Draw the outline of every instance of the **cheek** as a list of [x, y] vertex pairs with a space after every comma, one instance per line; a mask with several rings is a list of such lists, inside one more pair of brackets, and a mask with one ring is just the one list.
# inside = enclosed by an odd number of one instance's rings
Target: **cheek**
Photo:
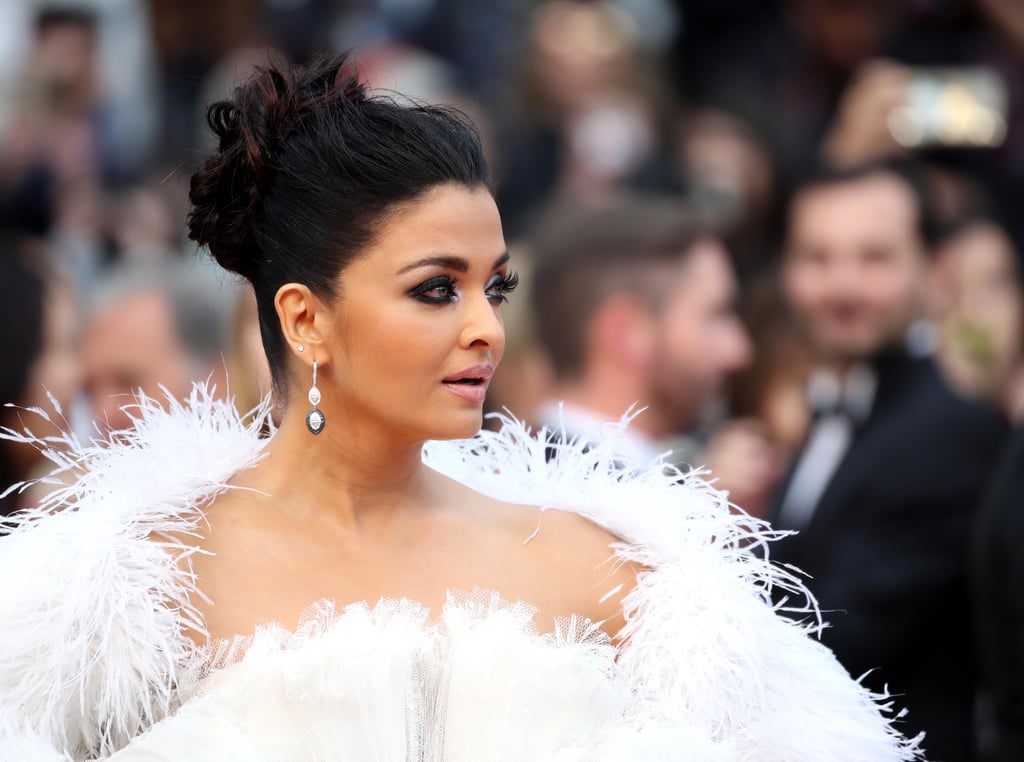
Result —
[[347, 320], [339, 336], [342, 351], [346, 359], [347, 369], [341, 372], [354, 374], [353, 381], [363, 388], [381, 385], [387, 386], [416, 384], [426, 376], [433, 377], [451, 348], [444, 319], [425, 319], [423, 315], [404, 309], [355, 311], [360, 317]]
[[798, 309], [805, 309], [810, 308], [823, 299], [826, 291], [824, 273], [820, 268], [805, 264], [795, 264], [788, 267], [783, 273], [782, 288], [787, 302]]
[[731, 314], [719, 315], [715, 323], [716, 328], [711, 340], [713, 349], [721, 364], [727, 364], [737, 367], [744, 367], [751, 362], [753, 354], [753, 347], [746, 330], [739, 318]]
[[666, 316], [666, 320], [662, 328], [660, 345], [656, 351], [663, 355], [662, 360], [666, 366], [676, 369], [692, 369], [704, 353], [709, 336], [708, 326], [701, 320], [700, 316], [687, 309], [676, 309]]
[[865, 299], [877, 305], [880, 309], [889, 308], [896, 310], [913, 306], [923, 294], [925, 273], [922, 269], [899, 263], [887, 262], [867, 269], [863, 290]]

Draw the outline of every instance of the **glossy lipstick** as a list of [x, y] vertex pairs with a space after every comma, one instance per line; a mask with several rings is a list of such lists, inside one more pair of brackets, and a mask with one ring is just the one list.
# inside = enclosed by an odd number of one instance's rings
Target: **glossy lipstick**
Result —
[[493, 372], [493, 366], [482, 364], [469, 367], [458, 373], [443, 379], [442, 384], [451, 392], [471, 402], [478, 404], [482, 403], [486, 395], [489, 380]]

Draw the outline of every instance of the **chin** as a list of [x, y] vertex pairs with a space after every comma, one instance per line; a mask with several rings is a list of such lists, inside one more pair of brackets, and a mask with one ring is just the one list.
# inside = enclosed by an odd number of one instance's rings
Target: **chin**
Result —
[[876, 350], [873, 344], [865, 342], [832, 342], [824, 346], [825, 354], [829, 357], [842, 362], [858, 362], [874, 355]]
[[481, 430], [483, 419], [481, 410], [472, 415], [459, 415], [453, 416], [444, 422], [431, 428], [427, 438], [431, 440], [455, 440], [472, 438]]
[[834, 333], [830, 335], [821, 335], [816, 343], [825, 355], [844, 360], [857, 360], [874, 354], [878, 343], [874, 338], [862, 335], [840, 334]]

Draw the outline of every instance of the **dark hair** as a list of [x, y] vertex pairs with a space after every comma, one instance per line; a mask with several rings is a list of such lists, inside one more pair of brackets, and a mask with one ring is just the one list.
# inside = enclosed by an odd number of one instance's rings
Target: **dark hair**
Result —
[[823, 166], [804, 177], [796, 186], [792, 194], [793, 199], [810, 189], [854, 182], [877, 175], [890, 175], [904, 182], [911, 194], [917, 209], [916, 225], [918, 234], [929, 255], [933, 252], [939, 236], [935, 208], [931, 195], [926, 167], [915, 159], [899, 157], [882, 159], [842, 168]]
[[58, 4], [44, 7], [36, 14], [35, 25], [38, 34], [60, 26], [75, 26], [94, 33], [97, 25], [96, 13], [88, 9], [69, 5], [63, 6]]
[[614, 293], [631, 293], [645, 300], [657, 310], [671, 280], [666, 271], [683, 263], [686, 254], [701, 237], [717, 235], [709, 224], [695, 216], [682, 200], [672, 197], [618, 194], [594, 203], [553, 206], [538, 223], [530, 242], [536, 265], [532, 277], [531, 298], [537, 324], [543, 327], [538, 337], [560, 378], [572, 378], [584, 369], [587, 328], [595, 312]]
[[374, 238], [383, 219], [396, 205], [417, 199], [438, 185], [490, 186], [490, 178], [478, 133], [461, 111], [441, 106], [399, 103], [394, 97], [370, 94], [345, 53], [318, 58], [305, 67], [278, 63], [257, 67], [252, 77], [234, 92], [233, 98], [210, 105], [206, 119], [219, 140], [219, 148], [192, 177], [190, 195], [193, 207], [189, 217], [189, 237], [208, 248], [219, 264], [251, 281], [255, 292], [262, 338], [277, 391], [283, 397], [286, 348], [274, 305], [276, 291], [287, 282], [303, 283], [322, 299], [337, 297], [337, 276]]
[[0, 323], [6, 327], [2, 349], [3, 362], [0, 372], [0, 403], [22, 403], [28, 376], [41, 351], [43, 343], [46, 285], [43, 273], [26, 261], [15, 238], [2, 235], [0, 239]]
[[[3, 342], [0, 348], [4, 361], [0, 366], [0, 403], [24, 404], [29, 376], [43, 349], [46, 282], [43, 272], [24, 259], [18, 240], [0, 233], [0, 324], [4, 325]], [[0, 492], [26, 476], [18, 467], [11, 453], [14, 447], [21, 447], [5, 441], [0, 448]], [[0, 516], [5, 516], [17, 508], [17, 495], [13, 494], [0, 501]], [[10, 425], [10, 411], [3, 410], [0, 422]]]

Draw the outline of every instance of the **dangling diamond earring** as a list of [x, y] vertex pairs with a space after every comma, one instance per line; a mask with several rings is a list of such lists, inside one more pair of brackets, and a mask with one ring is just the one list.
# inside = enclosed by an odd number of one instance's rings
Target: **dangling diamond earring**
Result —
[[313, 366], [313, 382], [308, 394], [308, 401], [313, 406], [307, 415], [305, 420], [308, 429], [312, 434], [317, 435], [324, 429], [325, 423], [325, 418], [323, 412], [316, 407], [321, 400], [321, 393], [317, 386], [317, 363], [314, 359]]

